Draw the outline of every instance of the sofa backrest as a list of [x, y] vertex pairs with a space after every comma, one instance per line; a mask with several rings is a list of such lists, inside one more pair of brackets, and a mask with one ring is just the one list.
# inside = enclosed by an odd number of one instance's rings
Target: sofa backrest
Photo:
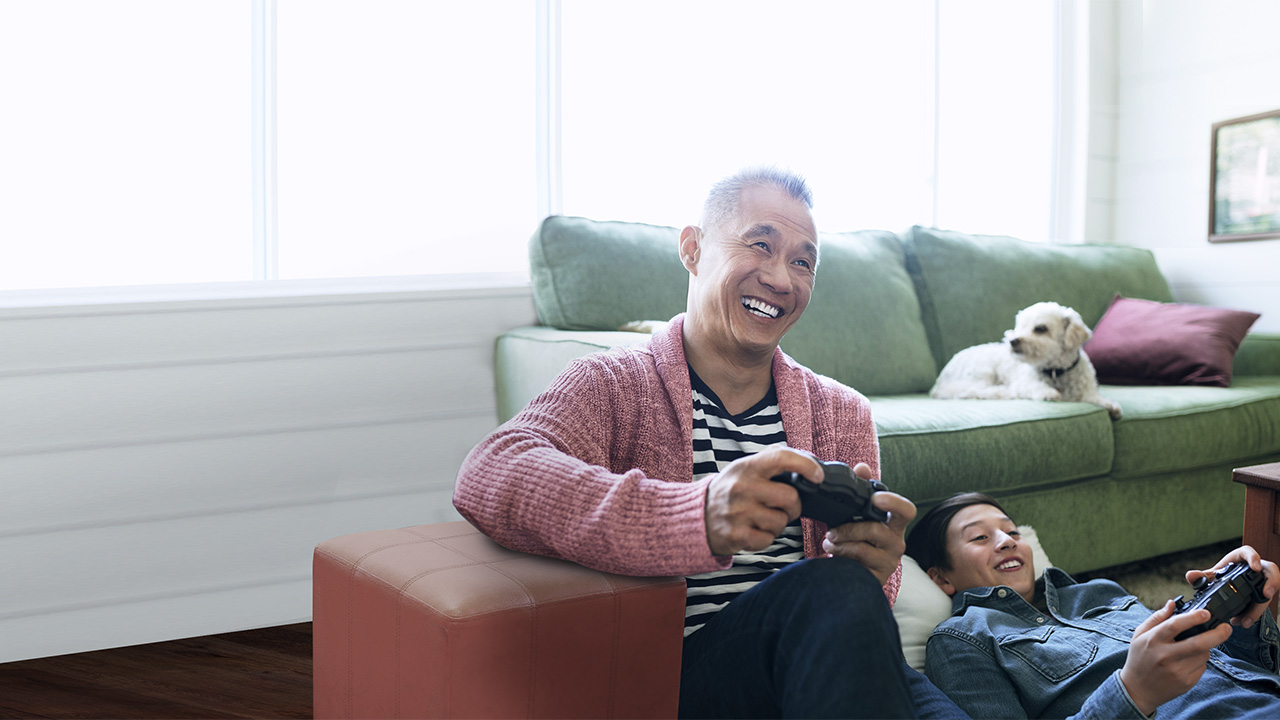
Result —
[[685, 309], [689, 275], [679, 260], [678, 247], [679, 229], [629, 222], [601, 222], [578, 217], [548, 216], [530, 239], [531, 282], [538, 318], [542, 324], [566, 330], [617, 330], [623, 323], [639, 320], [667, 320]]
[[[784, 350], [807, 366], [872, 396], [928, 392], [940, 368], [960, 349], [1001, 339], [1019, 310], [1039, 301], [1053, 301], [1075, 308], [1092, 328], [1117, 294], [1169, 303], [1175, 299], [1150, 250], [1108, 245], [1049, 245], [1004, 236], [976, 235], [915, 226], [900, 234], [876, 230], [821, 234], [816, 288], [807, 311], [781, 343]], [[689, 276], [679, 260], [677, 228], [625, 222], [602, 222], [577, 217], [553, 216], [546, 218], [530, 240], [531, 277], [536, 308], [541, 324], [565, 330], [614, 330], [630, 320], [666, 320], [685, 309]]]
[[[815, 291], [805, 314], [783, 340], [782, 349], [807, 366], [870, 395], [926, 392], [932, 384], [936, 371], [911, 276], [907, 272], [903, 251], [896, 234], [885, 231], [821, 234], [819, 263]], [[689, 276], [678, 258], [678, 229], [626, 222], [601, 222], [576, 217], [548, 216], [530, 240], [531, 274], [535, 304], [541, 324], [567, 330], [614, 330], [626, 322], [637, 320], [666, 320], [685, 309]]]
[[1039, 301], [1052, 301], [1074, 308], [1091, 329], [1102, 316], [1115, 294], [1170, 303], [1174, 297], [1150, 250], [1112, 245], [1058, 245], [1029, 242], [1006, 236], [976, 235], [915, 226], [901, 234], [906, 263], [915, 286], [938, 370], [958, 351], [973, 345], [997, 341], [1013, 326], [1016, 312]]

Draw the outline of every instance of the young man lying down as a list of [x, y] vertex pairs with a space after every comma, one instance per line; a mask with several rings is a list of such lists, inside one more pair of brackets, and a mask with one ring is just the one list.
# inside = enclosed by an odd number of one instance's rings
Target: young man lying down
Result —
[[1267, 601], [1256, 602], [1250, 585], [1247, 607], [1233, 619], [1180, 640], [1175, 639], [1189, 629], [1204, 627], [1211, 615], [1205, 608], [1178, 612], [1172, 599], [1154, 613], [1116, 583], [1101, 578], [1080, 584], [1060, 569], [1048, 568], [1037, 582], [1030, 548], [1022, 542], [1016, 524], [993, 498], [977, 493], [965, 493], [945, 500], [920, 518], [908, 535], [907, 552], [953, 600], [953, 615], [934, 630], [926, 647], [926, 675], [971, 716], [987, 718], [1037, 717], [1122, 718], [1162, 718], [1280, 718], [1280, 676], [1276, 676], [1280, 637], [1266, 604], [1280, 589], [1280, 570], [1247, 545], [1230, 552], [1211, 570], [1186, 572], [1188, 583], [1206, 577], [1211, 580], [1231, 562], [1247, 563]]

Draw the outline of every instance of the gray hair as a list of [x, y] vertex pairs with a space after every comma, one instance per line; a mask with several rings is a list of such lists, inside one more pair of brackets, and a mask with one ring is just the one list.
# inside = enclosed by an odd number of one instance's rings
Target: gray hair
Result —
[[753, 187], [776, 187], [812, 209], [813, 205], [812, 193], [803, 177], [793, 172], [772, 166], [749, 167], [717, 182], [712, 187], [702, 209], [701, 227], [708, 232], [733, 217], [737, 212], [741, 194], [745, 189]]

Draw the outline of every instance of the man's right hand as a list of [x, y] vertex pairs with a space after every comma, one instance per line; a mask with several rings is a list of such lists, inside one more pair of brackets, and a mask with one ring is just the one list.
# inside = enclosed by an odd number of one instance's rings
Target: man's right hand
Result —
[[1202, 609], [1174, 615], [1174, 603], [1171, 599], [1135, 629], [1124, 667], [1120, 670], [1120, 678], [1131, 698], [1144, 715], [1150, 716], [1159, 705], [1183, 694], [1196, 684], [1205, 670], [1212, 649], [1230, 638], [1232, 626], [1227, 623], [1180, 641], [1173, 640], [1181, 632], [1208, 621], [1211, 613]]
[[771, 478], [783, 472], [796, 472], [815, 483], [822, 482], [822, 467], [812, 455], [792, 448], [778, 447], [735, 460], [709, 484], [706, 498], [705, 521], [708, 544], [714, 556], [730, 556], [742, 550], [761, 550], [767, 548], [802, 511], [798, 492], [788, 484], [773, 482]]

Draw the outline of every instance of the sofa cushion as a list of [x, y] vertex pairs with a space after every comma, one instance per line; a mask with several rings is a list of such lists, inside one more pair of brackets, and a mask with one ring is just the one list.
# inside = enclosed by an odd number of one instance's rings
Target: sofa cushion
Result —
[[[1108, 473], [1113, 463], [1113, 424], [1107, 412], [1093, 405], [1022, 400], [945, 400], [916, 395], [869, 398], [880, 441], [883, 482], [920, 505], [931, 505], [961, 490], [985, 492], [1001, 497], [1009, 492], [1044, 487]], [[910, 468], [910, 474], [903, 476], [901, 468]]]
[[1233, 365], [1233, 376], [1250, 375], [1267, 375], [1280, 376], [1280, 333], [1266, 333], [1254, 332], [1245, 336], [1235, 355]]
[[1152, 387], [1105, 385], [1100, 389], [1103, 395], [1122, 404], [1125, 418], [1115, 424], [1115, 462], [1111, 472], [1114, 478], [1127, 478], [1249, 460], [1275, 454], [1280, 448], [1280, 385], [1274, 377], [1237, 377], [1232, 387], [1186, 386]]
[[615, 330], [624, 323], [636, 320], [667, 320], [685, 309], [688, 277], [678, 255], [679, 229], [626, 222], [600, 222], [578, 217], [550, 216], [545, 219], [530, 240], [531, 279], [536, 310], [541, 324], [571, 330]]
[[780, 343], [783, 350], [814, 371], [836, 379], [868, 395], [926, 392], [935, 380], [936, 373], [915, 290], [906, 269], [902, 248], [895, 234], [885, 231], [863, 231], [847, 233], [820, 233], [820, 257], [814, 292], [804, 315]]
[[1090, 328], [1096, 324], [1116, 294], [1165, 302], [1174, 300], [1168, 285], [1149, 250], [1116, 246], [1090, 245], [1056, 245], [1033, 243], [1006, 236], [975, 235], [916, 226], [902, 233], [907, 265], [916, 286], [938, 369], [957, 352], [976, 344], [998, 341], [1013, 324], [1016, 312], [1038, 301], [1053, 301], [1074, 308]]
[[1178, 303], [1163, 303], [1117, 296], [1094, 329], [1094, 333], [1085, 348], [1101, 382], [1116, 384], [1208, 385], [1230, 387], [1235, 353], [1252, 324], [1261, 316], [1257, 313]]

